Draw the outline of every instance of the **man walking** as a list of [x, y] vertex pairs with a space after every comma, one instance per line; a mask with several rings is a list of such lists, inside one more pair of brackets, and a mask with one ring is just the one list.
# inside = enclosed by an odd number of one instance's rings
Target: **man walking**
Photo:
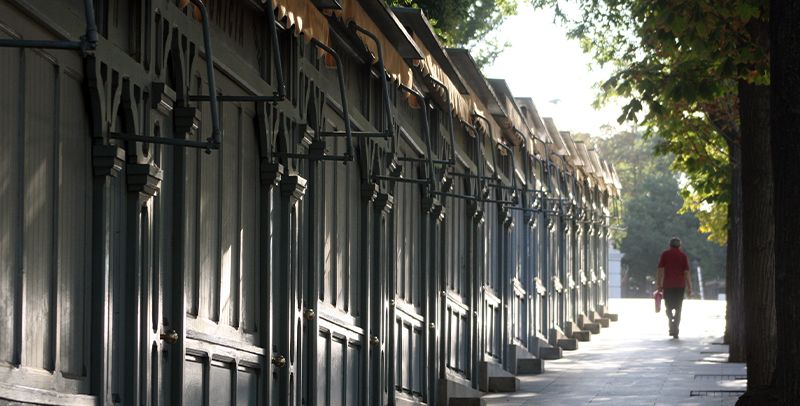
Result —
[[667, 315], [669, 322], [669, 335], [676, 339], [678, 338], [682, 303], [685, 291], [690, 297], [692, 294], [692, 287], [689, 272], [688, 258], [681, 250], [681, 239], [674, 237], [669, 242], [670, 248], [662, 253], [660, 259], [658, 266], [657, 281], [657, 289], [663, 293]]

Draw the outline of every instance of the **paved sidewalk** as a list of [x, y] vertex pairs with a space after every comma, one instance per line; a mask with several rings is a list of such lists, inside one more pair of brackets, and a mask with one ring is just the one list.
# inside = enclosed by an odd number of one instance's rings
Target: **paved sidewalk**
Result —
[[718, 344], [724, 331], [725, 301], [684, 301], [679, 341], [668, 336], [668, 327], [665, 314], [655, 314], [653, 301], [642, 299], [611, 299], [609, 311], [619, 313], [620, 320], [588, 342], [580, 342], [578, 351], [565, 351], [562, 360], [546, 361], [545, 374], [521, 377], [521, 390], [515, 393], [486, 395], [483, 399], [487, 405], [575, 405], [596, 404], [629, 406], [642, 405], [733, 405], [738, 396], [735, 392], [713, 392], [701, 397], [699, 391], [743, 391], [746, 385], [744, 364], [727, 364], [727, 346]]

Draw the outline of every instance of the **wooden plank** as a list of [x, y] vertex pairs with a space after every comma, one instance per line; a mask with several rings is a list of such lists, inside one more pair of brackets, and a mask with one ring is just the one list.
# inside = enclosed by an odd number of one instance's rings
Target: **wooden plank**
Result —
[[74, 102], [82, 97], [82, 89], [80, 79], [67, 71], [62, 77], [63, 94], [60, 100], [62, 111], [59, 159], [60, 164], [58, 233], [59, 303], [60, 357], [61, 371], [64, 376], [74, 378], [86, 378], [88, 361], [87, 353], [89, 320], [88, 304], [91, 300], [89, 288], [91, 272], [90, 254], [91, 230], [91, 159], [90, 154], [91, 142], [86, 114], [82, 103]]
[[[208, 154], [198, 150], [199, 171], [198, 175], [200, 184], [199, 193], [199, 224], [198, 229], [199, 249], [198, 256], [199, 260], [198, 287], [199, 316], [218, 321], [219, 317], [219, 271], [221, 262], [220, 255], [220, 206], [221, 200], [220, 191], [221, 187], [220, 166], [222, 151]], [[201, 138], [205, 139], [211, 136], [209, 107], [205, 103], [202, 110], [203, 121]]]
[[27, 52], [28, 62], [26, 69], [26, 97], [25, 117], [26, 123], [24, 165], [25, 180], [24, 187], [24, 200], [25, 204], [23, 245], [24, 249], [23, 330], [23, 364], [53, 371], [55, 361], [53, 352], [54, 336], [52, 317], [54, 317], [54, 293], [52, 288], [53, 268], [53, 233], [55, 216], [53, 185], [55, 172], [54, 161], [55, 142], [54, 137], [54, 119], [56, 119], [55, 82], [56, 68], [51, 61], [36, 51]]
[[0, 381], [0, 399], [10, 401], [10, 405], [18, 403], [22, 404], [55, 405], [68, 406], [92, 406], [97, 404], [98, 400], [95, 396], [81, 395], [75, 395], [60, 393], [54, 391], [31, 388], [22, 386], [10, 385]]
[[259, 212], [259, 204], [262, 189], [259, 176], [259, 154], [256, 129], [254, 125], [254, 118], [250, 111], [245, 111], [242, 122], [242, 141], [240, 150], [242, 164], [240, 193], [241, 197], [240, 231], [241, 295], [241, 307], [240, 311], [242, 326], [245, 332], [260, 332], [257, 323], [260, 308], [257, 304], [257, 299], [260, 291], [258, 282], [260, 275], [258, 265], [260, 260], [259, 245]]
[[[199, 232], [200, 226], [201, 175], [200, 161], [204, 152], [197, 149], [183, 148], [178, 152], [184, 155], [185, 167], [185, 177], [180, 181], [184, 182], [184, 195], [181, 197], [185, 215], [184, 246], [183, 270], [184, 274], [184, 298], [186, 313], [195, 316], [199, 313], [199, 298], [200, 242]], [[201, 82], [200, 78], [195, 78], [191, 89], [196, 95], [199, 91]], [[202, 138], [203, 134], [189, 134], [189, 138], [194, 139]]]
[[324, 233], [322, 247], [322, 289], [320, 289], [320, 299], [324, 302], [335, 305], [334, 290], [335, 292], [335, 246], [336, 242], [335, 225], [335, 216], [336, 184], [335, 163], [331, 162], [324, 162], [320, 164], [322, 168], [319, 178], [323, 184], [322, 193], [324, 195], [317, 197], [321, 200], [324, 207], [323, 214]]
[[[0, 77], [0, 142], [4, 147], [0, 149], [0, 190], [0, 205], [6, 213], [0, 217], [0, 360], [12, 364], [18, 364], [17, 348], [19, 327], [16, 316], [19, 310], [18, 277], [21, 266], [17, 252], [21, 236], [21, 206], [19, 202], [22, 172], [18, 169], [22, 161], [22, 147], [20, 134], [24, 124], [20, 117], [24, 100], [21, 76], [22, 50], [6, 48], [0, 48], [0, 71], [4, 72]], [[7, 34], [0, 29], [0, 38], [10, 38]]]
[[240, 161], [239, 156], [241, 135], [239, 131], [239, 106], [231, 103], [222, 103], [223, 113], [224, 132], [227, 136], [223, 137], [223, 144], [218, 154], [221, 160], [219, 177], [221, 180], [220, 195], [215, 196], [218, 200], [221, 221], [220, 230], [220, 245], [217, 249], [221, 252], [221, 259], [218, 280], [219, 285], [215, 287], [219, 296], [219, 322], [232, 326], [238, 326], [238, 296], [239, 236], [237, 225], [240, 207], [238, 203], [239, 197], [239, 187], [238, 176]]
[[223, 363], [212, 359], [210, 367], [209, 392], [209, 405], [225, 405], [232, 404], [234, 395], [233, 391], [234, 369], [232, 364], [228, 363]]
[[[348, 236], [347, 210], [348, 184], [347, 169], [344, 165], [332, 163], [334, 170], [334, 176], [335, 192], [333, 201], [331, 203], [335, 206], [334, 217], [334, 230], [332, 230], [335, 236], [334, 242], [335, 246], [334, 277], [334, 296], [333, 301], [336, 307], [346, 310], [347, 306], [345, 293], [346, 287], [347, 250], [349, 235]], [[342, 141], [337, 139], [335, 142], [339, 148]], [[340, 147], [337, 151], [343, 151]]]
[[361, 258], [361, 253], [364, 248], [361, 233], [361, 213], [363, 209], [361, 190], [361, 178], [358, 165], [347, 165], [348, 192], [347, 201], [347, 225], [348, 229], [347, 254], [348, 265], [345, 269], [346, 294], [347, 312], [357, 316], [361, 314], [362, 300], [361, 290], [364, 288]]

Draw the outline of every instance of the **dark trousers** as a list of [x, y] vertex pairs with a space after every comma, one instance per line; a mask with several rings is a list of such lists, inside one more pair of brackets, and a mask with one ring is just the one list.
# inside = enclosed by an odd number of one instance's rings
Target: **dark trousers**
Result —
[[663, 293], [665, 302], [666, 312], [669, 322], [669, 329], [670, 335], [678, 335], [681, 315], [682, 302], [684, 297], [684, 288], [665, 288]]

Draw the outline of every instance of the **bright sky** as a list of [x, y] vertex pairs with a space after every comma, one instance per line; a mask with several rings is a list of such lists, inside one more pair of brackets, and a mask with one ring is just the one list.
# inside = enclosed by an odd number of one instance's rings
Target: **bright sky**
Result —
[[567, 39], [566, 30], [554, 22], [552, 10], [534, 10], [532, 6], [524, 3], [519, 6], [518, 15], [508, 18], [497, 31], [500, 44], [507, 41], [511, 44], [496, 60], [494, 64], [485, 68], [486, 77], [506, 79], [515, 97], [532, 97], [541, 117], [553, 117], [560, 131], [585, 132], [595, 136], [603, 136], [601, 126], [608, 124], [619, 130], [623, 129], [615, 120], [621, 114], [620, 103], [610, 103], [598, 111], [592, 105], [597, 93], [595, 84], [609, 78], [609, 69], [590, 68], [592, 58], [581, 51], [578, 41]]

